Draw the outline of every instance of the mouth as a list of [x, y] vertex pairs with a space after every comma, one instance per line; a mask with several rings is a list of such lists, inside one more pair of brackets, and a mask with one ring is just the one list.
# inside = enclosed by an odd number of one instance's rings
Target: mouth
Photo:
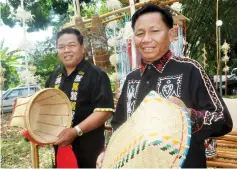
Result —
[[153, 52], [155, 48], [153, 47], [145, 47], [141, 49], [145, 52]]
[[71, 55], [66, 55], [68, 56], [64, 56], [64, 60], [68, 61], [66, 60], [70, 60], [74, 57]]

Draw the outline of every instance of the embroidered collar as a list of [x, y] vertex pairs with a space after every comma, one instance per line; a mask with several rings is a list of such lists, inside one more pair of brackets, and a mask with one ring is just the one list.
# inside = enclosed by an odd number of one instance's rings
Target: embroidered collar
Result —
[[[156, 61], [155, 61], [150, 65], [153, 66], [159, 73], [163, 73], [162, 72], [164, 69], [166, 65], [172, 56], [173, 55], [171, 51], [168, 51], [165, 55]], [[148, 64], [144, 63], [143, 59], [142, 61], [141, 59], [140, 69], [141, 73], [145, 73], [143, 72], [145, 71]]]
[[[72, 119], [73, 121], [76, 109], [76, 105], [77, 99], [79, 88], [80, 85], [79, 84], [81, 81], [85, 73], [86, 72], [80, 71], [78, 71], [78, 74], [76, 76], [72, 85], [72, 88], [70, 98], [69, 98], [71, 103], [72, 109]], [[56, 79], [54, 87], [55, 88], [59, 89], [60, 87], [60, 86], [62, 79], [62, 74], [64, 73], [59, 73]]]

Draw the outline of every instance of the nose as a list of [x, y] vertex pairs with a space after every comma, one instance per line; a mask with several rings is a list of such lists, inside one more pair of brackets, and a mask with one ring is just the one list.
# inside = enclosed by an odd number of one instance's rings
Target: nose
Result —
[[150, 34], [149, 33], [145, 33], [144, 38], [143, 37], [142, 42], [151, 42], [152, 40], [152, 38]]
[[64, 52], [68, 52], [70, 50], [69, 47], [70, 46], [65, 46]]

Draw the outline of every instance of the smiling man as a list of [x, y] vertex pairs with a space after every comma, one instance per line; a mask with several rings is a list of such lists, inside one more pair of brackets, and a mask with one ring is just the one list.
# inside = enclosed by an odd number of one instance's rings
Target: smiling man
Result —
[[51, 87], [58, 88], [66, 94], [71, 102], [73, 118], [72, 124], [72, 128], [66, 129], [60, 133], [59, 138], [55, 145], [62, 146], [72, 145], [73, 151], [77, 159], [78, 164], [80, 168], [96, 168], [96, 159], [98, 155], [104, 147], [104, 123], [111, 117], [114, 110], [112, 93], [109, 79], [106, 73], [84, 59], [84, 52], [83, 37], [77, 29], [71, 28], [67, 28], [60, 31], [57, 35], [57, 47], [59, 58], [62, 63], [62, 67], [54, 71], [46, 83], [46, 87]]
[[[172, 15], [167, 9], [151, 4], [143, 7], [136, 11], [132, 17], [132, 27], [134, 31], [134, 40], [137, 51], [141, 57], [141, 66], [127, 75], [117, 106], [114, 116], [111, 123], [113, 128], [115, 130], [127, 120], [137, 108], [148, 93], [153, 90], [162, 96], [170, 99], [177, 104], [187, 108], [191, 117], [192, 123], [192, 137], [189, 151], [183, 166], [185, 168], [206, 168], [206, 162], [204, 140], [210, 137], [221, 136], [231, 131], [232, 127], [232, 120], [228, 110], [221, 97], [218, 96], [210, 80], [202, 67], [197, 61], [183, 57], [173, 57], [173, 54], [169, 51], [169, 47], [172, 40], [173, 28], [173, 20]], [[96, 164], [100, 167], [101, 154]], [[165, 121], [164, 123], [159, 125], [165, 125]]]

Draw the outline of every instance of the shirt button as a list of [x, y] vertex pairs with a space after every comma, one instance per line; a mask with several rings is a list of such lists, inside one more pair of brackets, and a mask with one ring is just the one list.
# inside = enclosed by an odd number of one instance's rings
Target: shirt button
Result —
[[151, 68], [151, 66], [148, 66], [149, 71]]
[[149, 81], [145, 82], [148, 84], [149, 84]]

